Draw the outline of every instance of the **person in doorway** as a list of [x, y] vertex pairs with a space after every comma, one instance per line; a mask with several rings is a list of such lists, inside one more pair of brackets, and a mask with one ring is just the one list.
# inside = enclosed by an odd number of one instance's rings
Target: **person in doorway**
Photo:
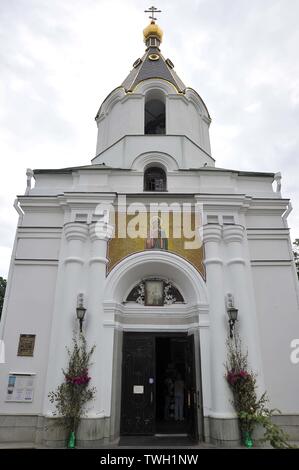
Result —
[[164, 419], [168, 421], [171, 417], [171, 404], [174, 391], [174, 383], [171, 377], [169, 376], [165, 378], [164, 385], [165, 392], [164, 411]]
[[184, 382], [180, 373], [178, 373], [174, 384], [175, 407], [175, 421], [183, 421], [184, 417]]

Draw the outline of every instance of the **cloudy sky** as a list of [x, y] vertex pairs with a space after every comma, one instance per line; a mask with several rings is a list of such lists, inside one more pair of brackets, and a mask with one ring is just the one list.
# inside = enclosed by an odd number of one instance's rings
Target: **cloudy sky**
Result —
[[[0, 276], [7, 276], [17, 217], [12, 205], [16, 194], [23, 194], [26, 186], [26, 168], [54, 168], [88, 164], [95, 154], [96, 128], [94, 117], [102, 101], [110, 91], [121, 83], [132, 67], [132, 63], [144, 53], [142, 30], [149, 21], [143, 10], [151, 5], [147, 0], [0, 0], [0, 149], [1, 153], [0, 218]], [[154, 5], [163, 10], [159, 22], [164, 31], [162, 53], [174, 62], [176, 70], [187, 86], [195, 88], [205, 101], [212, 117], [211, 133], [212, 153], [219, 167], [258, 171], [282, 172], [282, 196], [291, 198], [294, 209], [289, 218], [293, 239], [299, 236], [299, 190], [298, 186], [299, 164], [299, 29], [299, 0], [160, 0]]]

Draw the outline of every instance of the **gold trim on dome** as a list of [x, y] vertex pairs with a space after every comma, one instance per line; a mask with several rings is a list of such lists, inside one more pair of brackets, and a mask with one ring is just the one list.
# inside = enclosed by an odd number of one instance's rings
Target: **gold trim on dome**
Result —
[[143, 83], [149, 80], [159, 80], [163, 81], [167, 83], [171, 86], [173, 87], [177, 94], [181, 93], [185, 94], [184, 93], [179, 91], [177, 87], [171, 82], [163, 78], [159, 77], [151, 77], [142, 80], [135, 85], [131, 90], [133, 92]]
[[160, 58], [158, 54], [153, 54], [155, 53], [151, 54], [148, 56], [149, 60], [154, 61], [159, 60], [159, 58]]

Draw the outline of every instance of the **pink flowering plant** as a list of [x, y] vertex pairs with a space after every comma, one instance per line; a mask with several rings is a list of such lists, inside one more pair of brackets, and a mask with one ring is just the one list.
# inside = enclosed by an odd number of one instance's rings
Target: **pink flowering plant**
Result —
[[264, 435], [261, 441], [270, 443], [273, 448], [288, 448], [292, 447], [288, 442], [289, 436], [271, 421], [274, 414], [281, 413], [276, 409], [269, 409], [267, 406], [268, 398], [265, 391], [258, 399], [257, 390], [256, 374], [249, 369], [248, 360], [248, 352], [244, 353], [242, 349], [241, 339], [236, 332], [233, 339], [228, 338], [227, 342], [228, 354], [227, 361], [225, 365], [226, 371], [225, 377], [233, 393], [233, 404], [238, 416], [242, 436], [245, 443], [249, 435], [250, 438], [255, 427], [259, 424], [264, 428]]
[[78, 339], [74, 334], [73, 341], [73, 345], [72, 349], [66, 348], [69, 358], [67, 370], [63, 370], [64, 380], [55, 391], [50, 392], [48, 396], [51, 403], [55, 403], [56, 411], [54, 415], [61, 417], [64, 426], [68, 433], [76, 432], [81, 418], [84, 414], [87, 403], [93, 399], [96, 391], [95, 387], [90, 387], [90, 382], [91, 378], [89, 375], [90, 360], [95, 348], [95, 345], [88, 351], [86, 340], [81, 332]]
[[252, 433], [255, 426], [254, 417], [256, 412], [259, 408], [266, 400], [266, 396], [264, 393], [259, 401], [257, 398], [256, 389], [256, 376], [248, 367], [248, 353], [244, 354], [242, 351], [241, 342], [240, 338], [235, 334], [234, 338], [227, 341], [228, 351], [228, 359], [226, 365], [226, 379], [233, 393], [233, 403], [238, 415], [240, 422], [240, 427], [242, 434], [245, 432]]

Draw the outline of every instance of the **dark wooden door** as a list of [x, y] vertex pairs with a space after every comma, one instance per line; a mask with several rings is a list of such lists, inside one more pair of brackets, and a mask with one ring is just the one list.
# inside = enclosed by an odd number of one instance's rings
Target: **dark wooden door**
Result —
[[197, 411], [197, 397], [196, 390], [195, 369], [194, 346], [194, 337], [195, 336], [191, 335], [186, 338], [186, 384], [187, 400], [186, 407], [187, 411], [188, 433], [193, 439], [198, 439]]
[[123, 344], [122, 390], [121, 419], [121, 434], [126, 435], [149, 435], [154, 434], [155, 428], [155, 364], [155, 336], [150, 334], [124, 333]]

